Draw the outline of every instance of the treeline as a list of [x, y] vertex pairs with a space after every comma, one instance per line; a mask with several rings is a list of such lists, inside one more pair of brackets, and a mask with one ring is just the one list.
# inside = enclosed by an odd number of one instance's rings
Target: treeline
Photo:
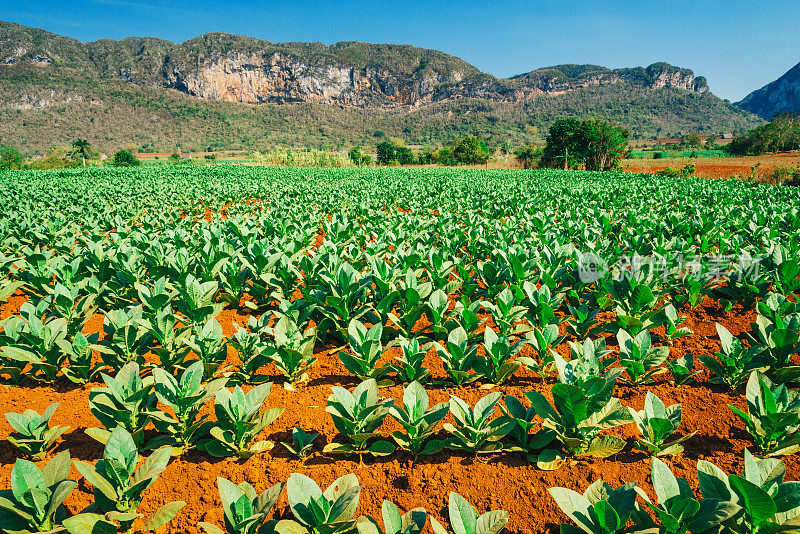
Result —
[[[473, 137], [464, 137], [454, 145], [436, 149], [424, 148], [415, 154], [413, 150], [398, 140], [384, 141], [376, 145], [376, 156], [374, 162], [371, 156], [364, 153], [363, 147], [359, 146], [354, 147], [347, 153], [353, 163], [360, 166], [375, 163], [379, 165], [436, 165], [451, 166], [485, 164], [494, 152], [496, 147], [490, 148], [484, 140]], [[507, 150], [505, 144], [500, 150]]]
[[794, 113], [776, 114], [771, 122], [750, 131], [747, 135], [735, 138], [725, 149], [728, 153], [738, 156], [755, 156], [779, 152], [783, 152], [800, 149], [800, 115]]
[[[94, 164], [99, 163], [101, 155], [91, 150], [91, 146], [88, 141], [81, 139], [76, 139], [69, 148], [54, 148], [48, 156], [27, 161], [25, 157], [14, 147], [0, 144], [0, 170], [42, 170], [85, 167], [89, 161]], [[119, 150], [110, 158], [104, 158], [103, 163], [118, 166], [137, 166], [142, 164], [129, 150]]]

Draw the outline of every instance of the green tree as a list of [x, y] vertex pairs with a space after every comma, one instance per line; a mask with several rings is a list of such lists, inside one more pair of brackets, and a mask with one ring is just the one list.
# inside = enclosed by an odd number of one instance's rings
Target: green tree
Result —
[[604, 171], [616, 168], [620, 159], [624, 156], [627, 148], [628, 131], [601, 120], [589, 120], [581, 122], [574, 118], [558, 119], [550, 129], [540, 162], [541, 166], [567, 169], [583, 166], [588, 170]]
[[579, 134], [581, 127], [581, 122], [573, 118], [564, 118], [555, 121], [549, 131], [542, 154], [540, 164], [545, 167], [551, 167], [567, 169], [578, 166], [583, 161], [582, 146], [579, 139]]
[[415, 160], [413, 152], [410, 148], [404, 146], [396, 147], [395, 152], [397, 161], [401, 165], [409, 165], [413, 164]]
[[141, 161], [136, 158], [132, 153], [126, 150], [121, 150], [115, 153], [112, 163], [115, 166], [136, 166], [141, 165]]
[[524, 169], [530, 169], [534, 168], [541, 153], [541, 149], [534, 145], [527, 145], [519, 148], [513, 153]]
[[360, 166], [363, 164], [363, 150], [361, 146], [353, 146], [348, 153], [348, 156], [355, 165]]
[[384, 165], [388, 165], [397, 161], [396, 150], [395, 145], [387, 141], [385, 141], [378, 144], [376, 148], [377, 156], [377, 160], [378, 164]]
[[90, 157], [90, 144], [87, 140], [83, 139], [77, 139], [72, 142], [73, 151], [73, 155], [81, 157], [83, 167], [85, 167], [87, 158]]
[[625, 155], [629, 135], [628, 131], [601, 120], [590, 120], [582, 123], [578, 140], [581, 145], [581, 150], [587, 170], [607, 171], [616, 168], [620, 159]]
[[465, 137], [452, 149], [452, 156], [457, 164], [482, 164], [488, 161], [489, 153], [484, 142], [474, 137]]
[[25, 160], [21, 153], [15, 148], [10, 146], [0, 145], [0, 170], [21, 170], [24, 166]]

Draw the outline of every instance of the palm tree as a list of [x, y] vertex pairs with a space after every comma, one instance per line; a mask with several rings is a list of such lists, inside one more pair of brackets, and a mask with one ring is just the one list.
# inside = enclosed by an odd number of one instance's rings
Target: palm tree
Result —
[[82, 163], [85, 168], [85, 161], [89, 154], [90, 143], [86, 140], [82, 139], [77, 139], [71, 144], [75, 150], [73, 152], [74, 155], [80, 154], [82, 158]]

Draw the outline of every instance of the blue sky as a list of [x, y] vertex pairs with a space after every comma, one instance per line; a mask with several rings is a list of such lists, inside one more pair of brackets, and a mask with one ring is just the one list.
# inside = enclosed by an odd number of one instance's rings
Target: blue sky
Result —
[[562, 1], [540, 0], [492, 2], [409, 0], [401, 2], [363, 1], [230, 1], [80, 0], [65, 2], [61, 0], [18, 1], [0, 0], [0, 19], [41, 28], [84, 41], [130, 36], [155, 36], [179, 42], [212, 30], [238, 33], [273, 41], [319, 41], [327, 44], [344, 40], [409, 44], [442, 50], [465, 59], [485, 72], [504, 77], [541, 67], [564, 63], [591, 63], [610, 67], [643, 66], [661, 60], [693, 69], [697, 74], [707, 76], [712, 92], [735, 101], [779, 76], [800, 61], [800, 41], [797, 23], [800, 18], [800, 3], [796, 0], [716, 0]]

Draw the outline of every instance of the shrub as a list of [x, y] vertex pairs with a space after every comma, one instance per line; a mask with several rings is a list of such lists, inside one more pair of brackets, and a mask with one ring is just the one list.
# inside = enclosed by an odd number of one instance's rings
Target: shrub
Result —
[[130, 152], [126, 150], [120, 150], [115, 153], [112, 162], [113, 165], [118, 167], [133, 166], [137, 166], [141, 165], [141, 161], [140, 161]]
[[21, 153], [16, 149], [10, 146], [0, 145], [0, 170], [21, 170], [24, 166], [24, 159]]

